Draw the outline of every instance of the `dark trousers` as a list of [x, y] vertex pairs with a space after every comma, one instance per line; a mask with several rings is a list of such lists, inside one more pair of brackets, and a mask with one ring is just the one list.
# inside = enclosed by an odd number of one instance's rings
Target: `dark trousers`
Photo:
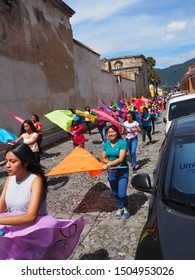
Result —
[[42, 155], [42, 150], [41, 146], [42, 140], [42, 134], [39, 134], [39, 136], [37, 142], [39, 149], [39, 151]]
[[142, 126], [142, 141], [145, 142], [146, 138], [146, 133], [150, 141], [152, 140], [151, 133], [152, 127], [151, 126], [145, 127]]
[[85, 121], [89, 134], [91, 134], [91, 121]]

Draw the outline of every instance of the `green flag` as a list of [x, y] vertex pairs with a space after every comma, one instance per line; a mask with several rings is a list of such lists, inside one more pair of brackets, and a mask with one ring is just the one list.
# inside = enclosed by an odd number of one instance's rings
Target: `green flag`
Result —
[[69, 130], [71, 125], [74, 114], [69, 110], [55, 110], [49, 113], [44, 115], [47, 118], [52, 122], [54, 123], [64, 130]]

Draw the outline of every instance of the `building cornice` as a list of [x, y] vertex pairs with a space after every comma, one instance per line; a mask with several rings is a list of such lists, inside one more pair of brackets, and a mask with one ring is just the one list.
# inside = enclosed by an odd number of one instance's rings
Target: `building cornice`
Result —
[[108, 60], [112, 61], [124, 59], [135, 58], [141, 58], [145, 60], [146, 62], [146, 60], [145, 56], [140, 54], [141, 55], [134, 55], [128, 56], [124, 56], [109, 58]]
[[79, 41], [73, 38], [73, 42], [82, 47], [97, 55], [100, 56], [100, 54], [96, 52], [92, 49]]
[[54, 5], [63, 10], [71, 17], [72, 16], [75, 14], [75, 11], [72, 9], [66, 4], [61, 0], [50, 0]]

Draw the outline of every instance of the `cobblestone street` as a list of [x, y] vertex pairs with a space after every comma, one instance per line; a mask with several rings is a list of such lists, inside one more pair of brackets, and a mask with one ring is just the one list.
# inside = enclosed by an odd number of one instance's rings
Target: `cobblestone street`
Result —
[[[128, 190], [129, 207], [131, 214], [129, 219], [115, 219], [115, 204], [112, 197], [106, 173], [100, 175], [93, 178], [89, 177], [88, 173], [80, 173], [48, 178], [49, 190], [47, 199], [48, 205], [48, 212], [57, 218], [70, 219], [74, 219], [83, 216], [85, 221], [85, 226], [81, 235], [80, 242], [69, 259], [79, 260], [85, 254], [95, 254], [97, 250], [102, 249], [104, 259], [121, 260], [134, 259], [135, 252], [139, 236], [142, 228], [147, 218], [147, 214], [149, 199], [149, 195], [137, 191], [132, 188], [130, 183], [132, 176], [132, 172], [130, 167], [130, 174]], [[153, 144], [149, 144], [142, 148], [141, 141], [141, 135], [139, 135], [139, 144], [137, 152], [137, 163], [138, 169], [136, 173], [143, 172], [149, 173], [152, 180], [152, 174], [155, 167], [159, 149], [165, 135], [165, 128], [162, 120], [164, 111], [156, 127], [155, 135], [152, 135]], [[72, 151], [73, 147], [70, 140], [65, 140], [64, 142], [56, 143], [49, 149], [47, 149], [41, 163], [46, 168], [46, 172], [49, 171], [62, 160]], [[84, 148], [100, 159], [101, 155], [102, 143], [97, 128], [94, 128], [91, 135], [85, 133], [87, 141]], [[5, 165], [0, 170], [1, 175], [0, 182], [2, 186], [6, 176]]]

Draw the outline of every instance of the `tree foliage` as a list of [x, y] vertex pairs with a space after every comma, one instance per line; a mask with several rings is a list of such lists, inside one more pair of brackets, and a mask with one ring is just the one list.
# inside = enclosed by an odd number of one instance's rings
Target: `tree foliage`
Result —
[[155, 88], [155, 92], [157, 95], [158, 86], [160, 83], [161, 82], [160, 77], [157, 72], [153, 69], [155, 67], [156, 63], [155, 59], [151, 57], [149, 57], [145, 60], [147, 60], [148, 66], [148, 74], [149, 84], [153, 84]]

